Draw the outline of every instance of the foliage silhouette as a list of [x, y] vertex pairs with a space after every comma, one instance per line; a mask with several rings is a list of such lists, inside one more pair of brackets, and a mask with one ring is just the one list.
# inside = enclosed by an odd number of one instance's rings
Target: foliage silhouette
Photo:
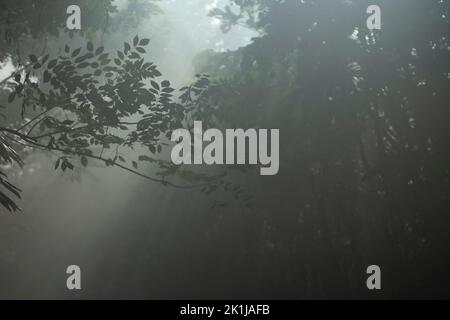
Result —
[[[13, 103], [17, 100], [22, 109], [22, 118], [27, 114], [38, 114], [17, 128], [0, 127], [2, 135], [0, 154], [5, 163], [24, 164], [16, 151], [17, 147], [30, 147], [59, 153], [54, 169], [73, 170], [77, 162], [84, 167], [88, 166], [89, 159], [102, 161], [107, 166], [116, 166], [135, 174], [161, 184], [178, 188], [200, 188], [207, 193], [217, 189], [217, 184], [224, 185], [223, 175], [211, 176], [184, 169], [158, 157], [169, 144], [169, 140], [173, 130], [183, 127], [185, 120], [191, 109], [185, 106], [187, 102], [175, 103], [173, 97], [174, 90], [168, 80], [158, 81], [161, 74], [157, 66], [141, 57], [151, 40], [135, 36], [131, 42], [125, 42], [122, 50], [118, 50], [115, 55], [105, 52], [104, 47], [96, 47], [89, 41], [84, 48], [70, 48], [67, 44], [62, 55], [52, 58], [48, 55], [39, 58], [34, 55], [29, 56], [29, 63], [25, 70], [19, 70], [12, 77], [14, 81], [7, 82], [6, 86], [10, 92], [8, 102]], [[139, 161], [155, 165], [159, 170], [154, 178], [139, 172]], [[8, 210], [15, 211], [20, 208], [5, 193], [0, 192], [0, 201]], [[138, 147], [147, 149], [149, 153], [141, 155], [136, 159], [127, 159], [127, 150]], [[3, 177], [0, 183], [17, 197], [21, 191], [6, 180], [6, 174], [2, 172]], [[176, 174], [184, 180], [189, 181], [191, 185], [179, 185], [166, 179]], [[197, 85], [193, 84], [190, 90], [195, 91], [205, 78], [200, 78]], [[36, 77], [43, 82], [32, 81], [30, 77]]]
[[[146, 49], [147, 41], [136, 37], [117, 52], [108, 54], [92, 43], [78, 49], [69, 47], [62, 57], [30, 56], [31, 68], [44, 81], [36, 87], [25, 73], [15, 74], [9, 102], [25, 101], [23, 112], [36, 111], [39, 116], [22, 128], [1, 128], [0, 155], [3, 161], [21, 163], [17, 143], [60, 152], [57, 169], [69, 170], [76, 165], [86, 166], [93, 158], [137, 173], [141, 162], [149, 162], [161, 167], [160, 183], [167, 184], [166, 177], [175, 175], [189, 182], [215, 182], [203, 187], [206, 194], [218, 187], [233, 190], [246, 202], [247, 198], [239, 188], [220, 178], [216, 181], [157, 160], [155, 155], [165, 147], [163, 135], [177, 126], [189, 126], [194, 119], [215, 127], [280, 128], [280, 174], [263, 180], [248, 173], [245, 186], [254, 192], [256, 209], [245, 216], [239, 213], [215, 217], [209, 212], [195, 218], [213, 226], [208, 244], [203, 247], [212, 266], [201, 278], [206, 288], [214, 281], [220, 291], [251, 298], [440, 297], [449, 295], [450, 281], [443, 276], [450, 266], [449, 254], [450, 194], [449, 110], [450, 6], [449, 1], [429, 0], [377, 0], [383, 11], [383, 30], [371, 32], [365, 26], [365, 11], [372, 1], [284, 0], [233, 0], [234, 7], [213, 10], [210, 14], [222, 20], [222, 29], [227, 32], [236, 24], [256, 29], [261, 35], [237, 51], [203, 53], [197, 60], [199, 75], [192, 85], [182, 88], [178, 101], [169, 82], [161, 80], [155, 66], [139, 58]], [[382, 266], [383, 290], [379, 295], [367, 291], [365, 267], [374, 263]], [[203, 234], [170, 221], [177, 239], [191, 239], [194, 244], [205, 243]], [[2, 173], [0, 181], [5, 191], [0, 194], [1, 203], [11, 211], [18, 207], [7, 194], [21, 195]], [[126, 159], [119, 149], [143, 144], [150, 151], [135, 159]], [[190, 252], [184, 251], [192, 269], [205, 264], [206, 254], [193, 258]], [[102, 148], [114, 150], [118, 147], [118, 153], [105, 157]], [[144, 246], [140, 238], [129, 247]], [[216, 209], [223, 210], [223, 201], [215, 204]], [[168, 258], [171, 269], [178, 266]], [[181, 263], [178, 271], [189, 267]], [[193, 232], [201, 234], [194, 240]], [[217, 261], [228, 261], [218, 266]]]
[[255, 28], [261, 35], [249, 45], [234, 52], [204, 54], [197, 59], [198, 71], [213, 74], [211, 89], [204, 92], [203, 99], [216, 120], [247, 127], [279, 127], [282, 134], [280, 144], [281, 174], [266, 181], [256, 198], [261, 218], [251, 237], [258, 240], [252, 250], [268, 261], [281, 261], [277, 266], [286, 274], [284, 278], [263, 266], [263, 273], [271, 275], [266, 286], [273, 291], [268, 296], [325, 297], [368, 296], [365, 286], [365, 268], [375, 261], [384, 267], [383, 278], [391, 285], [383, 290], [383, 297], [434, 296], [441, 294], [446, 286], [430, 269], [429, 262], [433, 260], [434, 270], [445, 271], [450, 264], [448, 253], [449, 238], [448, 233], [450, 201], [449, 168], [450, 163], [448, 118], [450, 97], [448, 93], [449, 79], [450, 38], [449, 3], [444, 1], [377, 1], [383, 12], [383, 26], [381, 31], [369, 31], [365, 25], [365, 12], [371, 1], [305, 1], [235, 0], [232, 6], [212, 10], [211, 15], [222, 20], [223, 31], [227, 31], [237, 24]]

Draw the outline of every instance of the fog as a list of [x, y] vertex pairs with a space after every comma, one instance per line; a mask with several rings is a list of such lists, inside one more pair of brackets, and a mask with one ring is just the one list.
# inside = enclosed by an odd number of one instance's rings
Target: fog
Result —
[[[278, 0], [117, 0], [118, 12], [107, 6], [111, 0], [100, 2], [79, 0], [86, 29], [61, 32], [69, 0], [40, 0], [48, 5], [38, 8], [35, 1], [1, 0], [0, 11], [0, 155], [0, 298], [65, 299], [173, 299], [430, 298], [450, 298], [450, 281], [444, 275], [450, 267], [450, 221], [449, 136], [450, 33], [449, 1], [436, 0], [378, 0], [378, 7], [369, 0]], [[280, 133], [278, 139], [267, 141], [279, 157], [279, 170], [276, 175], [260, 176], [260, 165], [251, 165], [253, 153], [265, 149], [264, 139], [248, 139], [246, 154], [227, 147], [215, 158], [233, 153], [239, 163], [222, 165], [176, 165], [169, 155], [175, 142], [166, 141], [177, 128], [195, 129], [195, 121], [202, 121], [204, 129], [249, 129]], [[81, 290], [68, 290], [66, 268], [72, 264], [81, 267]], [[58, 167], [55, 159], [70, 154], [75, 170]], [[22, 188], [21, 211], [15, 211], [16, 185]], [[158, 4], [160, 13], [146, 16], [151, 4]], [[41, 118], [33, 118], [37, 107], [45, 110]], [[49, 8], [53, 19], [41, 19]], [[16, 148], [26, 165], [20, 169], [21, 158], [14, 153]], [[156, 63], [159, 71], [142, 60]]]
[[[197, 291], [196, 287], [188, 288], [181, 280], [195, 283], [198, 270], [190, 270], [184, 263], [183, 255], [190, 250], [193, 257], [198, 253], [194, 244], [190, 244], [176, 232], [180, 226], [197, 229], [186, 231], [188, 235], [201, 231], [200, 221], [185, 222], [201, 212], [208, 212], [211, 202], [197, 190], [189, 191], [177, 191], [146, 180], [116, 168], [105, 168], [100, 162], [82, 172], [76, 171], [63, 174], [52, 169], [52, 163], [41, 159], [48, 156], [33, 154], [26, 167], [15, 175], [15, 179], [23, 189], [24, 199], [19, 203], [24, 210], [17, 214], [2, 213], [1, 233], [5, 239], [1, 241], [2, 250], [9, 253], [1, 271], [0, 297], [9, 299], [24, 298], [156, 298], [192, 297]], [[160, 2], [163, 13], [144, 22], [138, 30], [130, 30], [130, 39], [135, 34], [152, 39], [147, 57], [158, 65], [165, 78], [170, 79], [176, 88], [192, 81], [195, 72], [192, 61], [197, 54], [205, 50], [225, 51], [235, 49], [250, 42], [255, 33], [242, 27], [226, 34], [221, 33], [218, 21], [208, 16], [209, 10], [224, 1], [199, 1], [169, 0]], [[69, 292], [66, 287], [66, 268], [70, 265], [80, 265], [82, 272], [84, 289], [78, 293]], [[104, 37], [104, 46], [112, 48], [126, 40], [123, 35], [112, 35]], [[177, 266], [169, 267], [171, 263], [184, 265], [187, 278], [175, 280], [181, 276]], [[11, 73], [12, 68], [10, 64], [2, 68], [2, 79]], [[118, 2], [119, 8], [123, 8], [123, 3]]]

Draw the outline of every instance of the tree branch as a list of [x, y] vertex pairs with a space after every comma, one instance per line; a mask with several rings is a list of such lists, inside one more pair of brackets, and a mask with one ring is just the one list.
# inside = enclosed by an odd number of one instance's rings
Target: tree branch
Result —
[[[43, 145], [39, 143], [33, 138], [27, 136], [12, 129], [0, 127], [0, 131], [6, 132], [14, 135], [22, 139], [28, 143], [27, 147], [35, 147], [43, 150], [50, 151], [56, 151], [64, 153], [93, 159], [97, 160], [102, 161], [112, 166], [118, 167], [124, 170], [151, 181], [156, 182], [169, 186], [180, 189], [189, 189], [200, 188], [211, 185], [213, 181], [206, 183], [197, 185], [185, 186], [176, 184], [165, 180], [152, 177], [143, 174], [133, 169], [132, 169], [106, 158], [68, 149], [64, 149], [57, 147]], [[224, 176], [222, 174], [221, 176], [217, 176], [215, 180], [216, 180]]]
[[0, 127], [0, 132], [6, 132], [18, 137], [19, 137], [23, 140], [30, 143], [35, 143], [35, 139], [26, 135], [21, 133], [14, 129], [4, 128], [6, 127]]
[[[109, 126], [111, 125], [105, 124], [97, 124], [93, 125], [87, 125], [75, 128], [70, 128], [67, 130], [58, 130], [53, 132], [49, 132], [38, 136], [33, 137], [33, 139], [38, 140], [42, 139], [43, 138], [50, 137], [58, 134], [67, 133], [71, 133], [80, 130], [90, 128], [92, 128]], [[119, 122], [118, 125], [135, 125], [139, 124], [139, 122]]]

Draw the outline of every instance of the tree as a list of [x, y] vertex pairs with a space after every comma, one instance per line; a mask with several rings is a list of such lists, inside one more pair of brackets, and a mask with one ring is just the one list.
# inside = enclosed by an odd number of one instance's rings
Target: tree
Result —
[[[96, 47], [89, 40], [85, 48], [71, 48], [66, 44], [63, 54], [53, 59], [48, 54], [40, 58], [33, 55], [28, 56], [30, 63], [12, 76], [13, 81], [7, 82], [6, 87], [10, 90], [8, 104], [18, 103], [21, 107], [21, 112], [24, 123], [18, 127], [0, 127], [1, 139], [0, 155], [5, 163], [24, 165], [17, 148], [31, 148], [54, 152], [58, 155], [55, 164], [55, 169], [74, 170], [76, 159], [85, 168], [91, 160], [100, 160], [108, 166], [116, 166], [149, 180], [177, 188], [201, 187], [204, 192], [209, 193], [217, 189], [217, 183], [224, 186], [231, 185], [216, 177], [190, 171], [157, 157], [167, 147], [172, 131], [183, 127], [186, 119], [192, 111], [188, 104], [193, 102], [191, 95], [188, 99], [182, 94], [182, 103], [173, 102], [173, 88], [168, 80], [156, 80], [162, 76], [156, 65], [142, 58], [151, 39], [141, 39], [136, 35], [131, 43], [125, 42], [122, 50], [118, 50], [114, 55], [104, 52], [104, 47]], [[138, 172], [139, 162], [151, 163], [161, 170], [153, 177]], [[9, 196], [1, 192], [0, 201], [8, 210], [15, 211], [20, 209]], [[135, 159], [127, 159], [126, 149], [145, 148], [150, 152]], [[1, 184], [16, 196], [20, 198], [20, 189], [8, 182], [6, 174], [2, 172]], [[197, 82], [189, 87], [189, 92], [196, 92], [206, 85], [206, 78], [200, 76]], [[166, 179], [176, 174], [192, 185], [179, 185]], [[30, 113], [34, 115], [30, 120], [25, 119], [25, 115]], [[37, 77], [41, 82], [32, 81], [32, 77]]]
[[[200, 187], [208, 193], [215, 189], [211, 182], [219, 183], [220, 179], [186, 170], [158, 156], [168, 144], [172, 130], [183, 127], [188, 110], [172, 98], [175, 91], [168, 80], [160, 80], [161, 74], [156, 65], [144, 59], [150, 39], [135, 37], [116, 52], [108, 52], [102, 44], [93, 44], [103, 41], [103, 34], [117, 30], [119, 24], [125, 34], [138, 25], [142, 19], [161, 12], [151, 1], [129, 0], [125, 9], [119, 12], [110, 0], [100, 1], [80, 1], [76, 3], [82, 8], [84, 26], [78, 35], [89, 38], [81, 48], [77, 46], [78, 40], [71, 42], [77, 47], [71, 48], [68, 43], [60, 51], [52, 49], [48, 53], [46, 44], [37, 55], [36, 43], [51, 41], [66, 36], [74, 37], [75, 31], [65, 32], [65, 8], [74, 2], [61, 1], [57, 3], [30, 1], [23, 3], [11, 2], [1, 4], [0, 27], [4, 34], [1, 56], [9, 55], [16, 66], [16, 71], [0, 83], [8, 97], [7, 106], [3, 106], [7, 115], [16, 106], [21, 110], [19, 125], [5, 116], [8, 124], [0, 128], [1, 141], [0, 156], [5, 164], [23, 166], [22, 153], [31, 148], [51, 152], [55, 157], [55, 169], [73, 170], [76, 165], [86, 167], [91, 160], [103, 161], [107, 166], [116, 166], [147, 179], [169, 186], [180, 188]], [[0, 183], [4, 188], [0, 193], [0, 203], [10, 211], [16, 211], [20, 208], [10, 196], [20, 197], [20, 189], [8, 181], [6, 173], [2, 171]], [[155, 177], [148, 176], [139, 171], [139, 165], [142, 161], [160, 168]], [[128, 159], [126, 155], [130, 148], [147, 149], [137, 159]], [[181, 185], [168, 181], [167, 177], [176, 174], [191, 185]], [[53, 15], [55, 19], [41, 19]], [[23, 56], [25, 52], [30, 52], [27, 58]], [[42, 14], [36, 15], [37, 8]]]
[[279, 1], [249, 0], [232, 2], [233, 6], [213, 10], [211, 14], [222, 20], [223, 31], [227, 31], [235, 24], [246, 25], [262, 33], [251, 44], [234, 52], [219, 53], [206, 58], [209, 69], [201, 68], [202, 60], [198, 61], [199, 71], [215, 75], [209, 90], [205, 91], [203, 101], [209, 101], [211, 120], [249, 127], [279, 127], [282, 134], [280, 157], [282, 164], [279, 175], [267, 181], [255, 201], [263, 215], [252, 238], [257, 238], [254, 249], [269, 261], [281, 261], [278, 266], [291, 281], [287, 282], [268, 269], [272, 292], [302, 296], [340, 297], [366, 294], [358, 284], [363, 283], [363, 268], [377, 260], [389, 270], [384, 274], [388, 282], [395, 284], [384, 291], [384, 296], [408, 296], [413, 288], [427, 288], [427, 295], [439, 293], [434, 276], [429, 273], [425, 261], [433, 260], [439, 270], [448, 269], [448, 259], [440, 259], [436, 256], [446, 257], [449, 239], [442, 225], [448, 225], [449, 183], [448, 125], [444, 124], [448, 111], [449, 97], [445, 88], [449, 86], [449, 4], [441, 1], [377, 1], [383, 11], [383, 26], [379, 32], [366, 29], [365, 13], [370, 1]]

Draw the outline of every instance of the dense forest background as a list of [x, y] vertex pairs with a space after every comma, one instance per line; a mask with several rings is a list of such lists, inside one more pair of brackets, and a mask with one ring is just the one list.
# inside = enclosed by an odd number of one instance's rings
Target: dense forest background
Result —
[[[449, 111], [450, 93], [450, 2], [445, 0], [314, 0], [211, 0], [185, 1], [177, 0], [15, 1], [3, 0], [0, 5], [0, 99], [3, 117], [0, 132], [1, 179], [0, 252], [0, 298], [182, 298], [186, 299], [417, 298], [450, 298], [450, 285], [446, 272], [450, 267]], [[280, 128], [280, 173], [274, 177], [262, 177], [255, 167], [174, 167], [169, 160], [170, 145], [164, 137], [177, 127], [190, 127], [194, 119], [219, 128]], [[67, 265], [80, 265], [83, 276], [83, 291], [71, 292], [65, 288]], [[67, 6], [77, 3], [82, 8], [82, 31], [65, 30]], [[366, 287], [366, 266], [378, 264], [382, 271], [382, 291], [369, 291]], [[368, 30], [366, 8], [377, 3], [382, 9], [382, 30]]]

